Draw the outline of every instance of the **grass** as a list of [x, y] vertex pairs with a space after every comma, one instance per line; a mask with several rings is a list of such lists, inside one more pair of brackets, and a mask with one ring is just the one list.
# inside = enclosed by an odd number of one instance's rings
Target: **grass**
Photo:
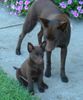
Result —
[[20, 85], [18, 82], [13, 79], [12, 79], [9, 77], [8, 77], [6, 73], [4, 73], [0, 68], [0, 100], [39, 100], [39, 98], [35, 96], [32, 96], [28, 93], [27, 89], [25, 89], [21, 86]]

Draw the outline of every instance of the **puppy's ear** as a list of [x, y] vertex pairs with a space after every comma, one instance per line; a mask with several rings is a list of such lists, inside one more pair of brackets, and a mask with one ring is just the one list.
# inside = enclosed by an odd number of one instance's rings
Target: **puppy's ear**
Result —
[[67, 22], [65, 21], [66, 22], [61, 22], [59, 26], [56, 28], [61, 30], [64, 31], [65, 30], [67, 26]]
[[34, 48], [34, 47], [29, 41], [27, 48], [29, 52], [30, 54]]
[[43, 41], [40, 45], [40, 46], [43, 50], [44, 51], [45, 51], [46, 43], [46, 41]]
[[39, 17], [40, 21], [43, 23], [44, 27], [48, 27], [50, 21], [47, 19], [46, 19]]

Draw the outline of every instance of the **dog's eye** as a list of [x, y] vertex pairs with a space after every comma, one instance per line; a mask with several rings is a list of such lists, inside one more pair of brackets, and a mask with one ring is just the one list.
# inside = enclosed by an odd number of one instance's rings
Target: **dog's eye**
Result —
[[38, 53], [37, 51], [36, 56], [40, 56], [43, 57], [43, 54], [42, 53]]
[[54, 40], [56, 38], [52, 35], [48, 35], [47, 34], [46, 39], [50, 40]]

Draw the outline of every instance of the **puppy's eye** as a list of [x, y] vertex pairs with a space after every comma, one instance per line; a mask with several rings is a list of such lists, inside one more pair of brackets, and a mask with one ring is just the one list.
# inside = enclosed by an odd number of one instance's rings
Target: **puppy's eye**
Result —
[[43, 54], [42, 53], [38, 53], [37, 51], [36, 56], [40, 56], [43, 57]]

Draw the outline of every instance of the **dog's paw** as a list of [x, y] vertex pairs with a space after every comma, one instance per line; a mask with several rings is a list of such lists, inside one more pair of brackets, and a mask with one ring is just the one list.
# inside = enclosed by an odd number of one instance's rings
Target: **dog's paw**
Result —
[[19, 49], [16, 49], [16, 55], [21, 55], [21, 53]]
[[45, 84], [44, 87], [46, 89], [48, 89], [48, 85]]
[[39, 92], [43, 93], [44, 92], [44, 88], [42, 87], [37, 88], [39, 89]]
[[43, 82], [42, 81], [42, 86], [44, 89], [48, 89], [48, 85]]
[[51, 78], [51, 72], [50, 71], [46, 71], [45, 74], [45, 76], [49, 78], [50, 76]]
[[62, 82], [68, 83], [67, 82], [69, 81], [67, 77], [68, 76], [63, 76], [65, 77], [61, 77]]

